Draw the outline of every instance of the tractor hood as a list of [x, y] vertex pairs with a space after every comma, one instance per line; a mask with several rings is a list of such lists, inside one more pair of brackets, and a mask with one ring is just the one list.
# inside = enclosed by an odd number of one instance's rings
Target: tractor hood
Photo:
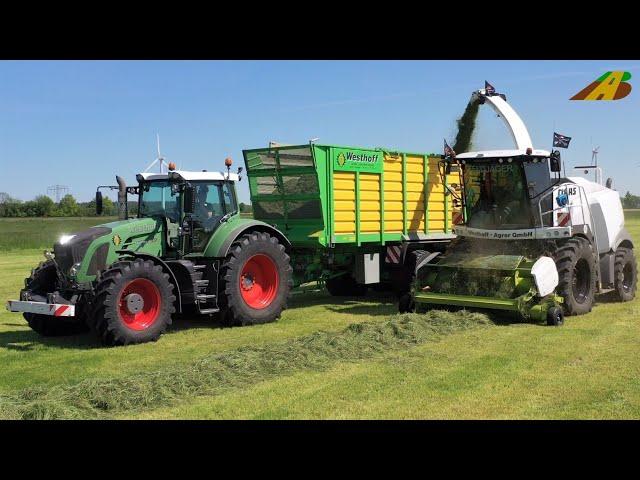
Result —
[[129, 250], [159, 255], [163, 253], [162, 233], [164, 229], [163, 223], [160, 219], [146, 218], [140, 218], [111, 222], [68, 235], [63, 235], [54, 246], [54, 252], [56, 261], [65, 275], [81, 283], [93, 280], [96, 274], [110, 264], [117, 260], [119, 250]]

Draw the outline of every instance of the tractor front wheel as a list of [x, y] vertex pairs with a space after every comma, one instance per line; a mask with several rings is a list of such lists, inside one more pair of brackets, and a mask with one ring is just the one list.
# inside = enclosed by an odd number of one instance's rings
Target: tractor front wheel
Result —
[[223, 285], [220, 303], [225, 309], [225, 321], [231, 325], [247, 325], [268, 323], [275, 321], [286, 307], [287, 300], [292, 284], [292, 270], [289, 257], [277, 238], [264, 232], [253, 232], [241, 236], [232, 244], [221, 270]]
[[102, 344], [110, 346], [149, 342], [157, 340], [172, 322], [171, 315], [175, 312], [173, 291], [174, 287], [169, 279], [169, 275], [163, 272], [162, 267], [149, 260], [136, 259], [132, 261], [119, 261], [110, 266], [101, 276], [95, 290], [96, 294], [93, 303], [93, 312], [89, 322], [97, 334]]

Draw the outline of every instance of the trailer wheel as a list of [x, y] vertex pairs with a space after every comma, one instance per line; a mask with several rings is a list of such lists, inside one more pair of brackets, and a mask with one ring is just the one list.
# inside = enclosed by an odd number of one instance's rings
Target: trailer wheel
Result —
[[621, 301], [624, 302], [634, 299], [637, 287], [637, 266], [635, 256], [633, 250], [629, 248], [621, 247], [616, 250], [615, 256], [614, 273], [614, 286], [617, 298]]
[[292, 284], [292, 267], [284, 246], [275, 237], [263, 232], [253, 232], [241, 236], [231, 246], [221, 270], [222, 287], [221, 304], [226, 310], [224, 317], [226, 323], [233, 325], [247, 325], [268, 323], [275, 321], [286, 307], [287, 300]]
[[173, 291], [174, 287], [167, 274], [162, 271], [162, 267], [149, 260], [136, 259], [131, 261], [119, 261], [110, 266], [101, 276], [95, 289], [96, 293], [93, 302], [93, 312], [88, 321], [97, 334], [101, 343], [108, 346], [141, 343], [157, 340], [172, 322], [171, 315], [175, 312]]
[[399, 313], [412, 313], [416, 311], [416, 306], [411, 293], [405, 293], [400, 296], [398, 305]]
[[552, 326], [559, 326], [563, 325], [564, 321], [564, 314], [562, 308], [556, 306], [552, 306], [547, 312], [547, 325]]
[[[23, 316], [27, 322], [30, 328], [40, 335], [46, 337], [73, 335], [87, 332], [89, 329], [85, 321], [82, 304], [76, 306], [77, 316], [72, 318], [66, 317], [56, 317], [48, 315], [43, 315], [31, 313], [24, 313]], [[42, 263], [32, 271], [31, 276], [25, 279], [25, 287], [36, 294], [44, 296], [48, 293], [53, 292], [56, 288], [57, 276], [55, 266], [52, 261], [47, 261]]]
[[366, 295], [368, 289], [367, 285], [357, 283], [355, 279], [348, 273], [347, 274], [329, 279], [326, 282], [327, 291], [333, 296], [343, 297], [350, 296], [360, 297]]
[[592, 245], [586, 238], [576, 237], [568, 240], [559, 247], [554, 255], [559, 277], [558, 294], [564, 298], [563, 308], [566, 316], [586, 314], [591, 311], [594, 303], [596, 281], [595, 258]]

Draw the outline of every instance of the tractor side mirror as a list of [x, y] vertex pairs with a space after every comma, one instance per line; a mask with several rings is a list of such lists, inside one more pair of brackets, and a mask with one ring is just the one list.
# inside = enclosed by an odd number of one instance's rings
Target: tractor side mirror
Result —
[[190, 185], [186, 185], [184, 189], [183, 195], [184, 211], [185, 214], [190, 214], [194, 213], [195, 207], [195, 194], [194, 187]]
[[103, 199], [102, 192], [98, 191], [96, 191], [95, 201], [96, 205], [96, 215], [100, 216], [103, 212]]
[[560, 154], [560, 152], [556, 150], [556, 151], [552, 152], [551, 156], [550, 157], [550, 168], [551, 172], [561, 172], [562, 168], [562, 164]]

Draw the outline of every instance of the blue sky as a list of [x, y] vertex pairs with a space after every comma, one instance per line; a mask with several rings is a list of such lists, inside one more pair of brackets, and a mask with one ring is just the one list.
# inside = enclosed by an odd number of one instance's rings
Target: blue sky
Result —
[[[285, 143], [305, 143], [318, 136], [320, 143], [373, 147], [381, 146], [420, 152], [441, 152], [443, 136], [452, 141], [456, 133], [455, 119], [462, 113], [472, 90], [483, 87], [485, 78], [504, 94], [526, 122], [536, 148], [550, 148], [553, 130], [572, 137], [571, 148], [562, 152], [568, 173], [574, 165], [589, 163], [592, 143], [600, 146], [599, 162], [618, 190], [640, 193], [640, 157], [635, 150], [640, 132], [640, 65], [638, 61], [175, 61], [1, 61], [0, 70], [0, 190], [25, 200], [46, 192], [49, 185], [66, 184], [80, 201], [92, 198], [97, 184], [115, 184], [114, 174], [123, 175], [130, 183], [155, 157], [155, 134], [160, 134], [163, 155], [185, 169], [220, 170], [227, 155], [242, 165], [242, 149], [266, 146], [270, 139]], [[629, 70], [634, 88], [628, 97], [620, 101], [580, 102], [567, 99], [607, 70]], [[487, 107], [481, 109], [474, 149], [511, 147], [510, 138], [500, 119]], [[248, 201], [247, 183], [240, 182], [240, 200]]]

